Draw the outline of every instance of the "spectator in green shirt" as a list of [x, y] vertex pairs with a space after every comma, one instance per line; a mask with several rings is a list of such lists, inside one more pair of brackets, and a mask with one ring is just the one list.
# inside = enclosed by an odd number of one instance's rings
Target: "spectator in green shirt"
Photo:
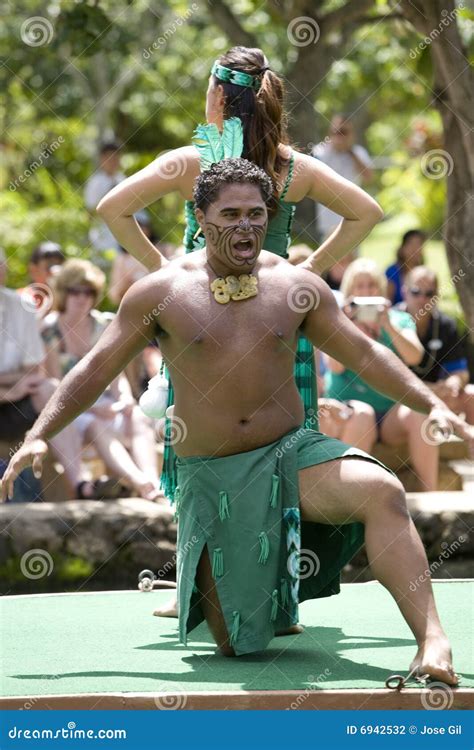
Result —
[[[327, 371], [325, 377], [327, 397], [343, 402], [359, 401], [369, 405], [374, 411], [373, 439], [394, 447], [408, 442], [411, 464], [418, 478], [421, 492], [437, 490], [439, 455], [439, 450], [436, 438], [427, 433], [425, 416], [393, 401], [374, 390], [358, 375], [344, 368], [339, 362], [327, 357], [326, 362]], [[367, 335], [383, 344], [400, 356], [404, 363], [413, 367], [420, 363], [424, 354], [424, 349], [417, 336], [415, 322], [409, 313], [393, 309], [387, 299], [378, 308], [376, 317], [371, 321], [358, 319], [360, 308], [353, 305], [354, 297], [386, 297], [387, 289], [386, 277], [372, 260], [361, 258], [350, 264], [344, 275], [341, 286], [345, 311]]]

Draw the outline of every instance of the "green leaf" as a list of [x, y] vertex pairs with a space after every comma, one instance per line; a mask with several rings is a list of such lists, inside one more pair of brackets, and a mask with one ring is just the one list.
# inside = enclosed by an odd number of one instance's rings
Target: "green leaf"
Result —
[[233, 117], [227, 120], [224, 120], [224, 125], [222, 139], [224, 158], [240, 157], [243, 150], [243, 130], [240, 118], [236, 117]]
[[212, 123], [204, 125], [198, 125], [194, 132], [192, 142], [199, 152], [201, 167], [202, 170], [207, 170], [212, 164], [221, 160], [224, 154], [223, 149], [222, 142], [219, 131], [216, 125]]

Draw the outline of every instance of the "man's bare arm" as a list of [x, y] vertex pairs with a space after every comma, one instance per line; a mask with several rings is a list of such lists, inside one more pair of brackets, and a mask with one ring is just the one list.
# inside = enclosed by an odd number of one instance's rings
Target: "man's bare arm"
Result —
[[310, 290], [315, 302], [314, 308], [307, 313], [301, 330], [316, 347], [343, 364], [347, 368], [357, 373], [375, 390], [422, 413], [442, 412], [452, 424], [457, 434], [472, 441], [472, 432], [462, 420], [451, 412], [443, 402], [392, 352], [386, 347], [372, 340], [358, 329], [340, 309], [329, 287], [319, 278], [301, 269], [300, 283]]

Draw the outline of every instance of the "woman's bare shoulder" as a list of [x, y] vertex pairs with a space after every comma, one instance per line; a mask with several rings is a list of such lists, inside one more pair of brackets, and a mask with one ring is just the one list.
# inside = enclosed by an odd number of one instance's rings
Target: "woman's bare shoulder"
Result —
[[280, 144], [280, 153], [283, 158], [288, 159], [293, 155], [293, 171], [288, 191], [285, 197], [285, 201], [292, 202], [298, 202], [305, 198], [308, 192], [312, 177], [314, 173], [313, 167], [315, 159], [308, 155], [294, 149], [287, 145]]

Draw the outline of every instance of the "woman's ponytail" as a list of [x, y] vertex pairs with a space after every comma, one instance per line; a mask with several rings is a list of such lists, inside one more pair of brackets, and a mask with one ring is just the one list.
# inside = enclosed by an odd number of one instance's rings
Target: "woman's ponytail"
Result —
[[274, 183], [274, 199], [270, 208], [271, 214], [276, 208], [276, 199], [281, 190], [281, 171], [286, 162], [281, 156], [278, 148], [280, 143], [288, 144], [287, 125], [287, 118], [284, 108], [284, 87], [281, 78], [269, 68], [269, 64], [262, 50], [257, 48], [235, 47], [219, 58], [220, 64], [231, 69], [249, 74], [261, 81], [258, 91], [250, 87], [243, 87], [236, 84], [215, 79], [215, 83], [223, 86], [225, 99], [224, 118], [236, 116], [241, 119], [244, 133], [244, 146], [242, 156], [265, 170]]

